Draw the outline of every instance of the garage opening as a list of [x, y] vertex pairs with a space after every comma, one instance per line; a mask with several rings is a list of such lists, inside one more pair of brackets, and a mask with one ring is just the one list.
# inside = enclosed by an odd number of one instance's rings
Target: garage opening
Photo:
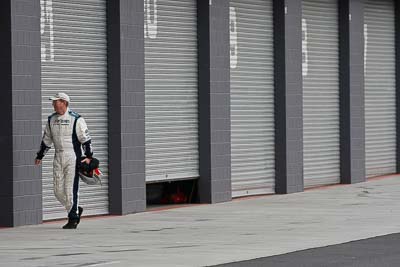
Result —
[[167, 181], [147, 184], [146, 189], [146, 195], [147, 205], [148, 209], [158, 208], [161, 207], [183, 205], [188, 204], [199, 203], [198, 192], [198, 179], [190, 179], [192, 180], [171, 181]]

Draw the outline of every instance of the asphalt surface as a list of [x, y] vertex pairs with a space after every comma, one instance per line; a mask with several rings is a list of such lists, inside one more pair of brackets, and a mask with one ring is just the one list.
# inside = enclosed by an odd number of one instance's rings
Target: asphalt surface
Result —
[[371, 238], [359, 241], [354, 241], [343, 244], [305, 250], [281, 255], [277, 256], [265, 257], [252, 260], [238, 262], [219, 265], [213, 265], [220, 267], [239, 267], [243, 266], [250, 267], [256, 267], [260, 266], [267, 267], [291, 267], [295, 266], [300, 267], [375, 267], [379, 266], [382, 267], [392, 267], [400, 266], [400, 234], [393, 234], [374, 238]]
[[153, 211], [123, 216], [83, 217], [77, 230], [65, 230], [60, 228], [66, 221], [56, 221], [33, 226], [0, 229], [0, 266], [14, 267], [27, 266], [31, 267], [54, 266], [88, 267], [101, 266], [211, 266], [221, 264], [231, 264], [231, 266], [400, 266], [399, 254], [400, 212], [400, 176], [390, 176], [351, 185], [339, 185], [314, 189], [299, 193], [284, 195], [273, 195], [235, 200], [230, 202], [208, 205], [196, 205], [174, 209]]

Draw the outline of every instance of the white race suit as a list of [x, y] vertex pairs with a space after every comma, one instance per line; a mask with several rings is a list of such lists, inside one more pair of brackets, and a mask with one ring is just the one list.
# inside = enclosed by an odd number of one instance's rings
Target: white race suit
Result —
[[37, 159], [42, 159], [53, 144], [56, 152], [55, 153], [53, 165], [54, 193], [59, 202], [67, 209], [69, 219], [78, 219], [79, 185], [78, 165], [82, 155], [82, 147], [86, 157], [91, 158], [93, 154], [91, 143], [91, 138], [85, 120], [78, 114], [68, 109], [63, 115], [55, 113], [48, 117], [48, 123], [46, 124], [40, 149], [37, 155]]

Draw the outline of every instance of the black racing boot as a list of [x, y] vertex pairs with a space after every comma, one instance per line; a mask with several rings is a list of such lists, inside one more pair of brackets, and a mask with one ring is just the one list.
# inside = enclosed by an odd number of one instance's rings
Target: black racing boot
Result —
[[79, 206], [78, 207], [78, 212], [79, 218], [78, 216], [77, 224], [81, 223], [80, 222], [81, 216], [83, 212], [83, 208]]
[[68, 219], [67, 225], [66, 223], [62, 228], [65, 229], [76, 229], [78, 224], [78, 219]]

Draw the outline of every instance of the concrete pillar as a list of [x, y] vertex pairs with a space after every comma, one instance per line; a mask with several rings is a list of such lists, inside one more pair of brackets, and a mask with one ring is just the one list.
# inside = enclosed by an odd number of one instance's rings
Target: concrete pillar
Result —
[[301, 1], [295, 0], [274, 0], [274, 36], [275, 100], [275, 135], [276, 193], [281, 194], [291, 193], [303, 191], [304, 187], [303, 176], [303, 142], [302, 79], [302, 6]]
[[0, 2], [0, 33], [1, 37], [0, 48], [0, 78], [2, 85], [0, 92], [0, 111], [2, 115], [2, 132], [0, 136], [0, 146], [2, 150], [0, 158], [1, 165], [0, 196], [1, 209], [0, 216], [0, 226], [16, 226], [42, 223], [42, 191], [41, 168], [34, 165], [34, 160], [41, 141], [41, 113], [40, 30], [40, 0], [6, 0]]
[[339, 23], [340, 45], [340, 146], [341, 168], [341, 183], [350, 184], [365, 181], [365, 128], [364, 105], [364, 37], [363, 33], [364, 15], [364, 0], [340, 0], [339, 5]]
[[230, 139], [230, 93], [229, 20], [229, 0], [219, 0], [209, 1], [197, 0], [198, 16], [198, 24], [199, 74], [199, 141], [200, 157], [199, 162], [200, 168], [199, 191], [199, 198], [201, 203], [214, 203], [227, 201], [231, 200], [231, 162]]
[[144, 211], [146, 207], [145, 158], [145, 126], [144, 118], [145, 114], [144, 105], [145, 101], [144, 80], [144, 0], [117, 0], [115, 1], [107, 1], [107, 25], [108, 47], [108, 73], [109, 107], [109, 188], [110, 214], [126, 214]]

